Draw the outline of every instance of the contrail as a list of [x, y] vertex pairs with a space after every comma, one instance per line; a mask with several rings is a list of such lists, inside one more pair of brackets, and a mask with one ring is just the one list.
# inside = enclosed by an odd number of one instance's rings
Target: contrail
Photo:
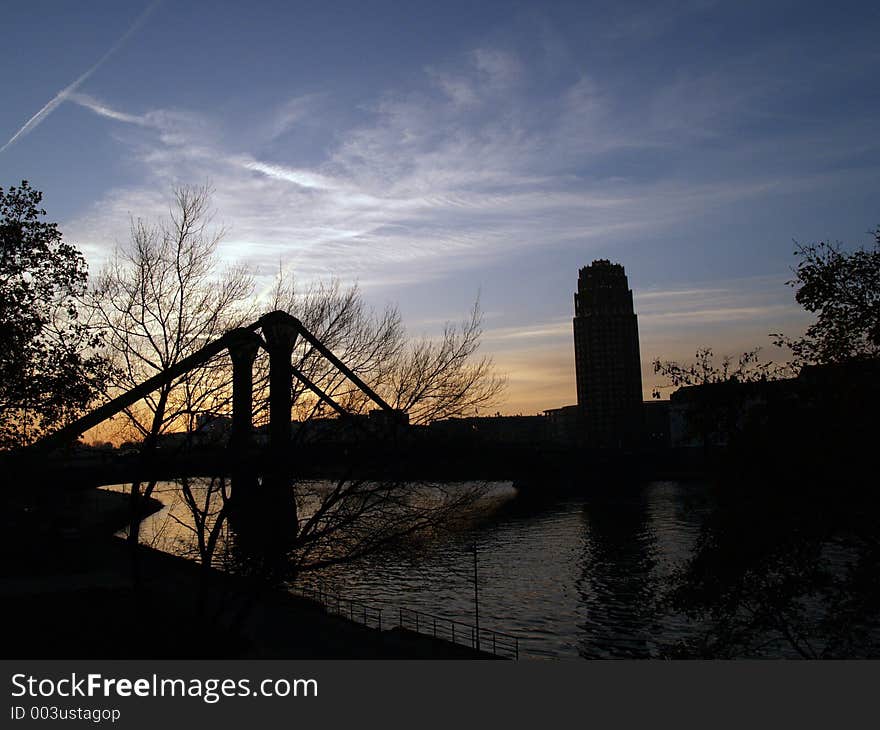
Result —
[[70, 84], [60, 91], [22, 126], [0, 149], [0, 154], [21, 137], [26, 135], [33, 129], [84, 82], [115, 53], [142, 24], [153, 10], [160, 4], [162, 0], [154, 0], [136, 19], [130, 27], [102, 57], [92, 66]]

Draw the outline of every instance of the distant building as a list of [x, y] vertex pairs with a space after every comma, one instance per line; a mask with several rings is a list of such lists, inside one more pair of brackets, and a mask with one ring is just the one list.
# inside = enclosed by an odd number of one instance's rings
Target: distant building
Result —
[[616, 447], [639, 442], [643, 427], [642, 386], [637, 317], [634, 312], [632, 295], [623, 266], [606, 260], [598, 260], [579, 270], [578, 290], [575, 294], [575, 316], [573, 321], [578, 404], [583, 413], [587, 441], [591, 446]]
[[372, 431], [386, 434], [395, 432], [401, 429], [406, 429], [409, 425], [409, 414], [403, 410], [395, 409], [386, 411], [382, 409], [372, 409], [368, 415], [369, 423]]
[[644, 401], [643, 405], [645, 418], [644, 441], [647, 446], [658, 448], [668, 448], [671, 444], [670, 421], [670, 401], [666, 400]]
[[232, 427], [232, 420], [230, 416], [207, 412], [202, 412], [197, 415], [195, 432], [193, 442], [200, 445], [215, 444], [225, 441], [228, 437]]
[[780, 407], [792, 413], [809, 399], [811, 388], [806, 387], [807, 383], [804, 377], [744, 382], [733, 380], [681, 387], [670, 395], [670, 442], [673, 447], [725, 447], [730, 445], [732, 439], [750, 425], [754, 426], [766, 417], [769, 406]]
[[547, 437], [547, 419], [543, 416], [500, 416], [452, 418], [436, 421], [430, 424], [429, 429], [432, 434], [445, 439], [464, 439], [483, 443], [531, 445], [545, 441]]
[[[876, 423], [874, 412], [868, 410], [880, 387], [880, 360], [874, 359], [837, 364], [804, 366], [795, 378], [741, 382], [734, 380], [681, 387], [671, 394], [669, 405], [670, 440], [672, 447], [727, 447], [743, 432], [760, 430], [774, 424], [784, 423], [786, 418], [798, 421], [797, 426], [790, 420], [788, 425], [793, 429], [817, 419], [821, 420], [840, 403], [860, 402], [866, 410], [857, 412], [836, 413], [833, 425], [838, 434], [861, 429], [867, 423]], [[821, 423], [821, 429], [829, 424]]]
[[576, 404], [558, 408], [545, 410], [544, 415], [547, 422], [546, 426], [548, 440], [554, 443], [571, 446], [582, 445], [583, 439], [583, 424], [582, 411]]

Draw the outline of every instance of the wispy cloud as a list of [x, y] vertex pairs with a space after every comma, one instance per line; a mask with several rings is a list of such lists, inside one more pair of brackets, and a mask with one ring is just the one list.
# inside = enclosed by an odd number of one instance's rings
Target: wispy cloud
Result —
[[[716, 286], [686, 289], [634, 291], [634, 307], [640, 322], [653, 332], [662, 331], [670, 326], [704, 324], [717, 324], [745, 321], [764, 324], [803, 318], [803, 313], [784, 284], [785, 276], [762, 276], [715, 282]], [[572, 336], [572, 314], [556, 320], [521, 325], [489, 328], [485, 331], [484, 340], [498, 347], [530, 346], [539, 343], [570, 341]]]
[[770, 320], [781, 315], [788, 314], [796, 309], [792, 305], [780, 304], [775, 305], [742, 307], [725, 307], [689, 310], [660, 313], [650, 313], [642, 315], [641, 320], [652, 324], [663, 323], [679, 325], [696, 323], [713, 324], [729, 323], [733, 321], [746, 320], [752, 322], [757, 322], [763, 320]]
[[312, 123], [320, 116], [320, 107], [327, 97], [326, 93], [317, 92], [296, 96], [279, 105], [266, 122], [262, 130], [262, 135], [266, 140], [271, 141], [283, 136], [299, 125], [307, 122]]
[[[145, 172], [139, 189], [115, 190], [69, 226], [81, 241], [96, 251], [125, 234], [118, 221], [120, 211], [151, 214], [134, 207], [174, 183], [211, 179], [217, 192], [215, 202], [229, 230], [225, 249], [274, 274], [282, 258], [305, 280], [334, 274], [370, 287], [423, 282], [538, 248], [580, 245], [584, 251], [668, 229], [735, 203], [832, 184], [834, 173], [744, 173], [721, 178], [706, 173], [705, 162], [698, 174], [672, 174], [663, 168], [666, 159], [688, 156], [693, 140], [687, 120], [669, 110], [711, 84], [674, 79], [667, 94], [647, 91], [650, 113], [641, 117], [620, 113], [620, 101], [609, 86], [583, 69], [575, 69], [536, 102], [530, 94], [540, 77], [512, 51], [483, 46], [454, 60], [425, 69], [420, 83], [386, 92], [334, 119], [334, 133], [320, 153], [297, 146], [297, 136], [285, 133], [315, 116], [327, 97], [308, 93], [254, 113], [251, 129], [227, 134], [221, 119], [189, 110], [154, 109], [138, 114], [80, 93], [70, 99], [108, 120], [132, 125], [137, 131], [123, 139]], [[708, 301], [698, 308], [704, 320], [720, 307]], [[659, 159], [655, 166], [640, 164], [633, 174], [632, 158]], [[744, 156], [738, 143], [714, 153]], [[673, 322], [672, 314], [645, 312], [660, 322]]]
[[122, 112], [112, 108], [94, 97], [80, 92], [69, 93], [66, 98], [71, 101], [79, 105], [92, 111], [100, 116], [117, 121], [144, 126], [149, 126], [151, 121], [146, 117]]
[[[145, 86], [138, 94], [103, 97], [99, 89], [80, 88], [82, 77], [57, 95], [96, 115], [120, 146], [113, 163], [129, 177], [64, 224], [65, 235], [87, 250], [94, 269], [128, 230], [129, 216], [164, 216], [172, 184], [212, 181], [219, 221], [228, 231], [222, 255], [247, 261], [269, 281], [282, 261], [303, 282], [332, 275], [360, 283], [374, 301], [387, 296], [412, 305], [416, 317], [434, 314], [441, 298], [446, 309], [485, 282], [489, 306], [505, 312], [487, 324], [484, 339], [526, 404], [561, 405], [574, 398], [570, 286], [549, 270], [570, 269], [600, 256], [624, 260], [631, 277], [661, 288], [634, 291], [646, 365], [652, 357], [688, 358], [696, 345], [715, 346], [718, 353], [767, 341], [764, 333], [799, 322], [784, 271], [768, 280], [721, 278], [786, 266], [772, 242], [784, 247], [821, 217], [810, 203], [876, 189], [880, 149], [870, 105], [835, 104], [876, 65], [876, 44], [860, 43], [847, 52], [843, 38], [809, 56], [801, 52], [813, 32], [746, 33], [740, 46], [734, 28], [722, 38], [701, 9], [705, 0], [687, 0], [658, 7], [595, 7], [587, 18], [575, 12], [570, 30], [537, 9], [518, 25], [505, 21], [451, 56], [440, 38], [418, 55], [422, 70], [412, 65], [413, 55], [403, 51], [393, 73], [365, 67], [351, 86], [339, 70], [362, 62], [342, 49], [325, 70], [316, 62], [307, 74], [264, 74], [238, 65], [228, 80], [253, 79], [254, 88], [237, 87], [232, 95], [224, 77], [225, 54], [218, 55], [217, 83], [199, 84], [197, 94], [170, 93], [144, 105]], [[691, 48], [681, 42], [704, 33], [720, 42]], [[193, 99], [190, 109], [171, 99]], [[828, 227], [845, 218], [827, 215]], [[558, 398], [547, 390], [555, 377]]]
[[572, 335], [572, 322], [570, 317], [563, 321], [518, 327], [508, 327], [489, 329], [484, 334], [484, 341], [492, 343], [512, 343], [525, 340], [530, 341], [552, 339], [570, 339]]
[[241, 158], [238, 162], [245, 169], [261, 173], [275, 179], [293, 183], [302, 187], [323, 190], [331, 190], [339, 187], [330, 178], [307, 170], [290, 168], [280, 165], [261, 162], [245, 158]]
[[63, 102], [67, 99], [107, 61], [123, 46], [128, 39], [143, 23], [162, 0], [154, 0], [135, 20], [128, 29], [97, 62], [59, 92], [51, 99], [36, 113], [0, 148], [0, 154], [19, 139], [28, 134], [35, 128]]
[[699, 324], [717, 324], [748, 320], [756, 323], [789, 318], [801, 312], [785, 282], [788, 276], [781, 272], [777, 275], [764, 275], [739, 279], [716, 281], [704, 287], [696, 288], [675, 287], [665, 290], [634, 291], [634, 304], [640, 320], [656, 331], [666, 328], [686, 325], [690, 327]]

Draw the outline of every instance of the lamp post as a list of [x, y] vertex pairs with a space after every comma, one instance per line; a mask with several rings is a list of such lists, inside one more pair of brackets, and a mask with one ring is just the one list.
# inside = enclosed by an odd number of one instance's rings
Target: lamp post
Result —
[[480, 651], [480, 638], [479, 615], [478, 588], [478, 576], [477, 553], [477, 542], [475, 536], [471, 549], [473, 554], [474, 584], [475, 623], [475, 647], [477, 651]]

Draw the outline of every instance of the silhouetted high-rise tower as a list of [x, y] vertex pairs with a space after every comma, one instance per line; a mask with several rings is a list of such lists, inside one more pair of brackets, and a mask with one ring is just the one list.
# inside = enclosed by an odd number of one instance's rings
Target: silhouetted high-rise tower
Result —
[[579, 270], [578, 290], [575, 294], [575, 316], [573, 321], [578, 404], [582, 411], [588, 443], [593, 446], [615, 447], [635, 443], [640, 436], [643, 418], [641, 370], [637, 319], [624, 267], [606, 260], [598, 260]]

